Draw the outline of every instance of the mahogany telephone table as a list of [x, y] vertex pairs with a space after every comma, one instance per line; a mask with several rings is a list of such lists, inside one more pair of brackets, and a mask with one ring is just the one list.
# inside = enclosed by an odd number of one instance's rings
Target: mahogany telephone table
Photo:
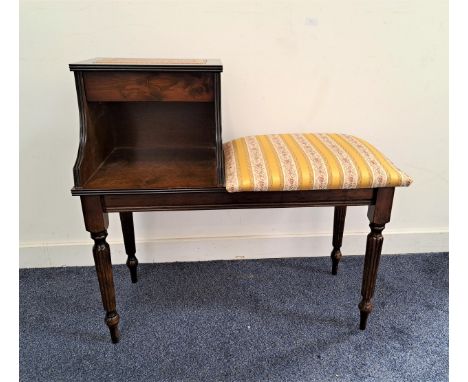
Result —
[[408, 186], [412, 180], [398, 169], [370, 144], [355, 137], [336, 134], [291, 134], [248, 137], [222, 144], [221, 127], [221, 96], [220, 77], [222, 66], [219, 60], [187, 60], [98, 58], [71, 64], [69, 69], [74, 72], [80, 117], [80, 140], [77, 158], [73, 169], [74, 183], [72, 194], [80, 197], [86, 229], [94, 240], [93, 253], [105, 315], [113, 344], [119, 341], [119, 316], [116, 305], [110, 250], [107, 241], [108, 213], [119, 212], [132, 283], [137, 283], [137, 264], [132, 212], [174, 210], [197, 210], [318, 206], [334, 206], [333, 249], [331, 253], [333, 275], [337, 273], [347, 206], [367, 205], [371, 231], [367, 237], [360, 305], [360, 328], [365, 329], [368, 316], [372, 309], [372, 301], [383, 240], [382, 231], [389, 221], [395, 186]]

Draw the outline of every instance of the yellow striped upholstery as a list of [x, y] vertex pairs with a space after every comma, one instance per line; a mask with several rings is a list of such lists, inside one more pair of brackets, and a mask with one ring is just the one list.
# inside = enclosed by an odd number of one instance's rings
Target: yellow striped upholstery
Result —
[[244, 137], [225, 143], [224, 147], [226, 186], [227, 192], [256, 191], [280, 191], [330, 189], [348, 189], [408, 186], [412, 183], [412, 179], [398, 168], [373, 146], [364, 140], [351, 135], [339, 134], [306, 134], [287, 134], [263, 135]]

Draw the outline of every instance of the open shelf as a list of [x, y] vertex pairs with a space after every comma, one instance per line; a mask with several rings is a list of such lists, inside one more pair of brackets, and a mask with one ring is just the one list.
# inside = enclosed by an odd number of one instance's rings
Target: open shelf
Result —
[[109, 190], [150, 190], [199, 189], [220, 187], [224, 182], [224, 171], [222, 151], [220, 107], [220, 65], [211, 65], [205, 60], [188, 65], [170, 61], [162, 66], [152, 61], [142, 60], [145, 64], [131, 60], [104, 60], [105, 64], [100, 59], [74, 65], [79, 102], [81, 127], [80, 134], [80, 145], [74, 169], [75, 188], [84, 191], [89, 190], [95, 194]]
[[216, 152], [214, 148], [200, 148], [192, 147], [170, 148], [165, 147], [147, 148], [118, 147], [113, 149], [108, 156], [99, 167], [83, 185], [83, 189], [163, 189], [216, 187]]

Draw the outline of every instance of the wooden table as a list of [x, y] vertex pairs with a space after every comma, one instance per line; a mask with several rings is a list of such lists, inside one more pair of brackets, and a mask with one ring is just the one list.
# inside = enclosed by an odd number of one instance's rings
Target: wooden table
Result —
[[110, 251], [107, 241], [108, 213], [116, 212], [120, 214], [125, 246], [132, 282], [137, 282], [137, 265], [132, 212], [179, 210], [208, 210], [219, 209], [334, 206], [333, 249], [331, 253], [332, 273], [336, 274], [341, 256], [341, 247], [347, 206], [368, 205], [370, 232], [367, 239], [360, 304], [360, 328], [365, 329], [368, 316], [372, 309], [372, 301], [383, 240], [382, 231], [390, 219], [394, 188], [377, 188], [341, 190], [250, 192], [228, 193], [224, 187], [224, 169], [221, 130], [221, 97], [220, 76], [223, 65], [217, 60], [104, 59], [99, 58], [71, 64], [69, 69], [74, 72], [80, 113], [80, 143], [74, 170], [74, 184], [72, 194], [80, 197], [86, 229], [94, 240], [93, 253], [105, 313], [105, 321], [109, 328], [113, 344], [119, 341], [119, 316], [117, 312]]

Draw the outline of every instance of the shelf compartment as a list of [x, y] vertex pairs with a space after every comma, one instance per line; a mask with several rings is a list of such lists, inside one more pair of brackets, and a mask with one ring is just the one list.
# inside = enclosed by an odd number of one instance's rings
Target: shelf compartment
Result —
[[83, 186], [83, 189], [165, 189], [188, 188], [216, 187], [216, 153], [214, 149], [206, 148], [169, 148], [165, 147], [148, 148], [116, 147], [109, 155], [90, 178]]

